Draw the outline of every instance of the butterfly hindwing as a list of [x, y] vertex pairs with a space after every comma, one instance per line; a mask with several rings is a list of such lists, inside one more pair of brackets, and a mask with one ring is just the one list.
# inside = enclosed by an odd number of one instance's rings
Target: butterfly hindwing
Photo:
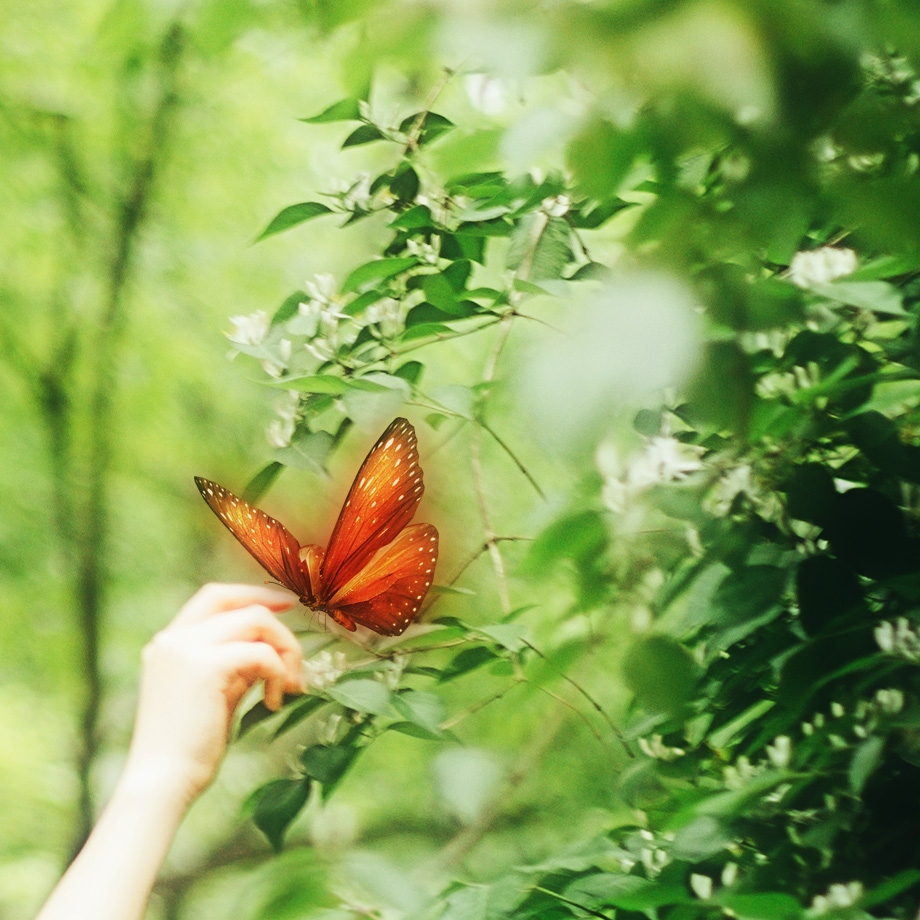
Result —
[[431, 585], [438, 554], [438, 532], [432, 524], [417, 524], [406, 527], [397, 538], [335, 595], [330, 600], [330, 606], [340, 610], [353, 620], [384, 635], [400, 635], [417, 616], [423, 600]]
[[366, 566], [380, 548], [393, 540], [412, 519], [424, 489], [414, 428], [405, 418], [397, 418], [388, 427], [366, 457], [353, 482], [332, 533], [323, 563], [320, 588], [323, 600], [327, 601]]
[[299, 561], [299, 543], [281, 523], [214, 482], [195, 476], [196, 484], [202, 496], [212, 510], [237, 539], [274, 579], [303, 598], [312, 595], [311, 587]]

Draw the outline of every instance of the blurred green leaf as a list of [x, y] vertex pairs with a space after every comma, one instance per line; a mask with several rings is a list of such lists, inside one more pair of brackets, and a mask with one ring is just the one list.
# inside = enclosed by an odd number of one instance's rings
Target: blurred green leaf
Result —
[[311, 124], [360, 119], [359, 99], [348, 97], [331, 105], [315, 116], [304, 118], [299, 120]]
[[306, 221], [324, 214], [332, 213], [332, 209], [327, 206], [317, 202], [304, 202], [286, 207], [275, 216], [255, 240], [260, 241], [268, 237], [298, 225]]
[[357, 679], [340, 682], [326, 690], [327, 695], [348, 708], [353, 710], [381, 715], [389, 711], [391, 700], [391, 695], [388, 689], [379, 681], [366, 679]]
[[253, 793], [247, 807], [252, 809], [254, 823], [265, 836], [276, 852], [280, 852], [287, 829], [300, 812], [307, 801], [311, 782], [309, 778], [281, 779], [272, 781], [262, 786]]

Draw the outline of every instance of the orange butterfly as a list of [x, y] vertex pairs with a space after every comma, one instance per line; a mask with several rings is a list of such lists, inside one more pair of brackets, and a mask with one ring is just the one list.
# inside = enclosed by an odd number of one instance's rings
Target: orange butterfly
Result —
[[405, 419], [399, 417], [390, 424], [364, 460], [351, 487], [325, 550], [314, 544], [301, 546], [282, 524], [212, 481], [194, 478], [202, 497], [235, 537], [278, 582], [296, 593], [305, 607], [327, 613], [335, 622], [354, 632], [358, 623], [384, 635], [399, 635], [412, 623], [431, 584], [438, 554], [438, 530], [428, 523], [409, 525], [424, 490], [414, 427]]

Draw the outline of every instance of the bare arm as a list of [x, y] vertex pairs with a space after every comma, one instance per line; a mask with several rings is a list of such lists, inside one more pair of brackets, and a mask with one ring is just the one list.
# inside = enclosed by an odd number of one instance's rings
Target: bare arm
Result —
[[274, 710], [280, 706], [283, 693], [300, 691], [300, 648], [293, 634], [272, 615], [296, 602], [288, 595], [267, 588], [237, 585], [207, 585], [191, 598], [170, 625], [154, 638], [144, 650], [143, 676], [137, 718], [125, 769], [92, 834], [39, 913], [38, 920], [141, 920], [151, 889], [185, 810], [212, 781], [226, 748], [235, 710], [245, 692], [259, 680], [265, 681], [265, 703]]

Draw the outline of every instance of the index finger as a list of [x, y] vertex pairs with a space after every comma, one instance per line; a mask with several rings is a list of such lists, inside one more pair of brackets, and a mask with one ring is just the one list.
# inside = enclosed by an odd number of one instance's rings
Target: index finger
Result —
[[197, 591], [181, 609], [172, 622], [184, 624], [199, 622], [211, 616], [224, 612], [254, 605], [262, 606], [274, 611], [280, 611], [297, 605], [298, 599], [290, 593], [267, 587], [243, 584], [209, 583]]

